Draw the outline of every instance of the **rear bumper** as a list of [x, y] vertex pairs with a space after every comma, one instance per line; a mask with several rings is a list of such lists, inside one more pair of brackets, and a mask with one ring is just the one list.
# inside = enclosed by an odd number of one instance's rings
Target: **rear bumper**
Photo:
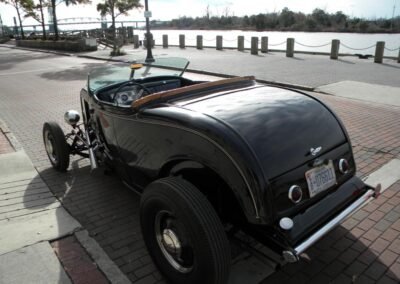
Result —
[[288, 262], [294, 262], [299, 259], [299, 255], [305, 251], [310, 247], [322, 237], [338, 225], [351, 214], [356, 211], [372, 198], [377, 198], [379, 195], [381, 190], [381, 186], [379, 183], [375, 188], [369, 187], [367, 191], [363, 195], [357, 199], [342, 211], [336, 216], [330, 220], [311, 235], [291, 250], [287, 250], [283, 251], [282, 255], [284, 259]]

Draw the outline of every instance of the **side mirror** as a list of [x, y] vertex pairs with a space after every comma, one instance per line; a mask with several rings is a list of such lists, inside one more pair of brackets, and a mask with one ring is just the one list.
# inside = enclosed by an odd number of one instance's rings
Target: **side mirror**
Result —
[[76, 125], [79, 121], [80, 120], [80, 116], [78, 112], [74, 110], [69, 110], [64, 114], [64, 118], [65, 122], [72, 126], [72, 127], [76, 126]]

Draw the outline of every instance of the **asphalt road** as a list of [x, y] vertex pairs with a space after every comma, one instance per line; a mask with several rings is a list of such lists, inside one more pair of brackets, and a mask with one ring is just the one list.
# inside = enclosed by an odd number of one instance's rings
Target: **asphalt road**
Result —
[[[74, 216], [129, 278], [134, 283], [158, 283], [164, 281], [152, 262], [146, 250], [140, 233], [138, 213], [139, 197], [123, 186], [115, 176], [108, 176], [101, 173], [90, 174], [90, 169], [86, 160], [74, 159], [68, 173], [58, 173], [51, 169], [42, 142], [42, 126], [45, 121], [57, 121], [67, 130], [62, 116], [67, 109], [79, 109], [79, 91], [85, 83], [87, 74], [90, 69], [104, 63], [100, 61], [73, 57], [66, 57], [49, 54], [17, 50], [0, 47], [0, 118], [4, 120], [24, 148], [43, 179], [69, 212]], [[370, 274], [367, 265], [357, 274], [365, 280], [396, 279], [396, 269], [400, 269], [400, 250], [391, 263], [386, 263], [378, 257], [382, 252], [376, 253], [368, 247], [375, 245], [373, 241], [365, 242], [372, 227], [381, 234], [391, 226], [384, 227], [373, 224], [366, 227], [363, 219], [368, 218], [368, 214], [345, 224], [331, 233], [317, 247], [321, 251], [313, 250], [310, 254], [313, 260], [290, 266], [281, 272], [274, 274], [274, 279], [282, 282], [291, 279], [299, 283], [320, 279], [324, 282], [334, 281], [344, 283], [340, 279], [351, 280], [353, 271], [346, 271], [346, 266], [352, 265], [356, 258], [350, 258], [366, 252], [376, 256], [369, 265], [384, 267], [379, 273], [379, 279], [374, 273]], [[332, 107], [343, 120], [352, 138], [359, 175], [364, 176], [400, 154], [400, 115], [399, 108], [350, 100], [343, 98], [314, 94]], [[400, 206], [391, 205], [390, 210], [382, 211], [382, 219], [393, 208], [400, 212]], [[331, 260], [320, 254], [327, 251], [331, 254]], [[345, 257], [346, 250], [351, 249], [352, 255]], [[390, 224], [400, 223], [396, 217]], [[399, 232], [392, 240], [398, 239]], [[376, 224], [381, 221], [376, 216]], [[387, 204], [378, 204], [376, 208]], [[359, 237], [365, 233], [365, 238]], [[354, 229], [358, 229], [356, 236]]]

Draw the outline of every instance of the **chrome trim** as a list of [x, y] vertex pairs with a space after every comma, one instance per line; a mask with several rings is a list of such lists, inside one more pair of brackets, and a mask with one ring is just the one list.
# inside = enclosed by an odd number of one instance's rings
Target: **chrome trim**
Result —
[[361, 207], [372, 197], [376, 198], [380, 194], [381, 186], [379, 183], [375, 188], [369, 190], [363, 195], [338, 215], [326, 224], [307, 239], [296, 247], [295, 246], [294, 251], [298, 256], [305, 251], [322, 237], [335, 227], [347, 217], [355, 211]]
[[[303, 196], [303, 192], [300, 186], [296, 185], [292, 185], [289, 190], [288, 194], [288, 198], [294, 203], [296, 204], [300, 202], [301, 201]], [[294, 200], [293, 199], [293, 192], [295, 189], [299, 189], [301, 194], [300, 197], [300, 199], [296, 201]]]
[[[349, 169], [349, 164], [347, 160], [343, 158], [339, 160], [339, 165], [338, 163], [339, 171], [343, 174], [344, 174], [348, 173]], [[347, 170], [344, 170], [344, 164], [347, 164]]]

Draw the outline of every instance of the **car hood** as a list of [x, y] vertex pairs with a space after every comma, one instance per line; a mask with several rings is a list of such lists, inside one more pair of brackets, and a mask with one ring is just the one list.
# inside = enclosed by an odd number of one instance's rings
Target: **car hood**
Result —
[[[224, 124], [240, 135], [258, 160], [267, 178], [271, 179], [287, 172], [294, 168], [299, 166], [330, 150], [346, 141], [346, 136], [340, 124], [334, 114], [320, 102], [313, 98], [301, 93], [281, 88], [264, 86], [208, 97], [178, 104], [184, 108], [210, 116]], [[313, 156], [310, 151], [311, 147], [317, 150], [320, 146], [320, 152]]]

